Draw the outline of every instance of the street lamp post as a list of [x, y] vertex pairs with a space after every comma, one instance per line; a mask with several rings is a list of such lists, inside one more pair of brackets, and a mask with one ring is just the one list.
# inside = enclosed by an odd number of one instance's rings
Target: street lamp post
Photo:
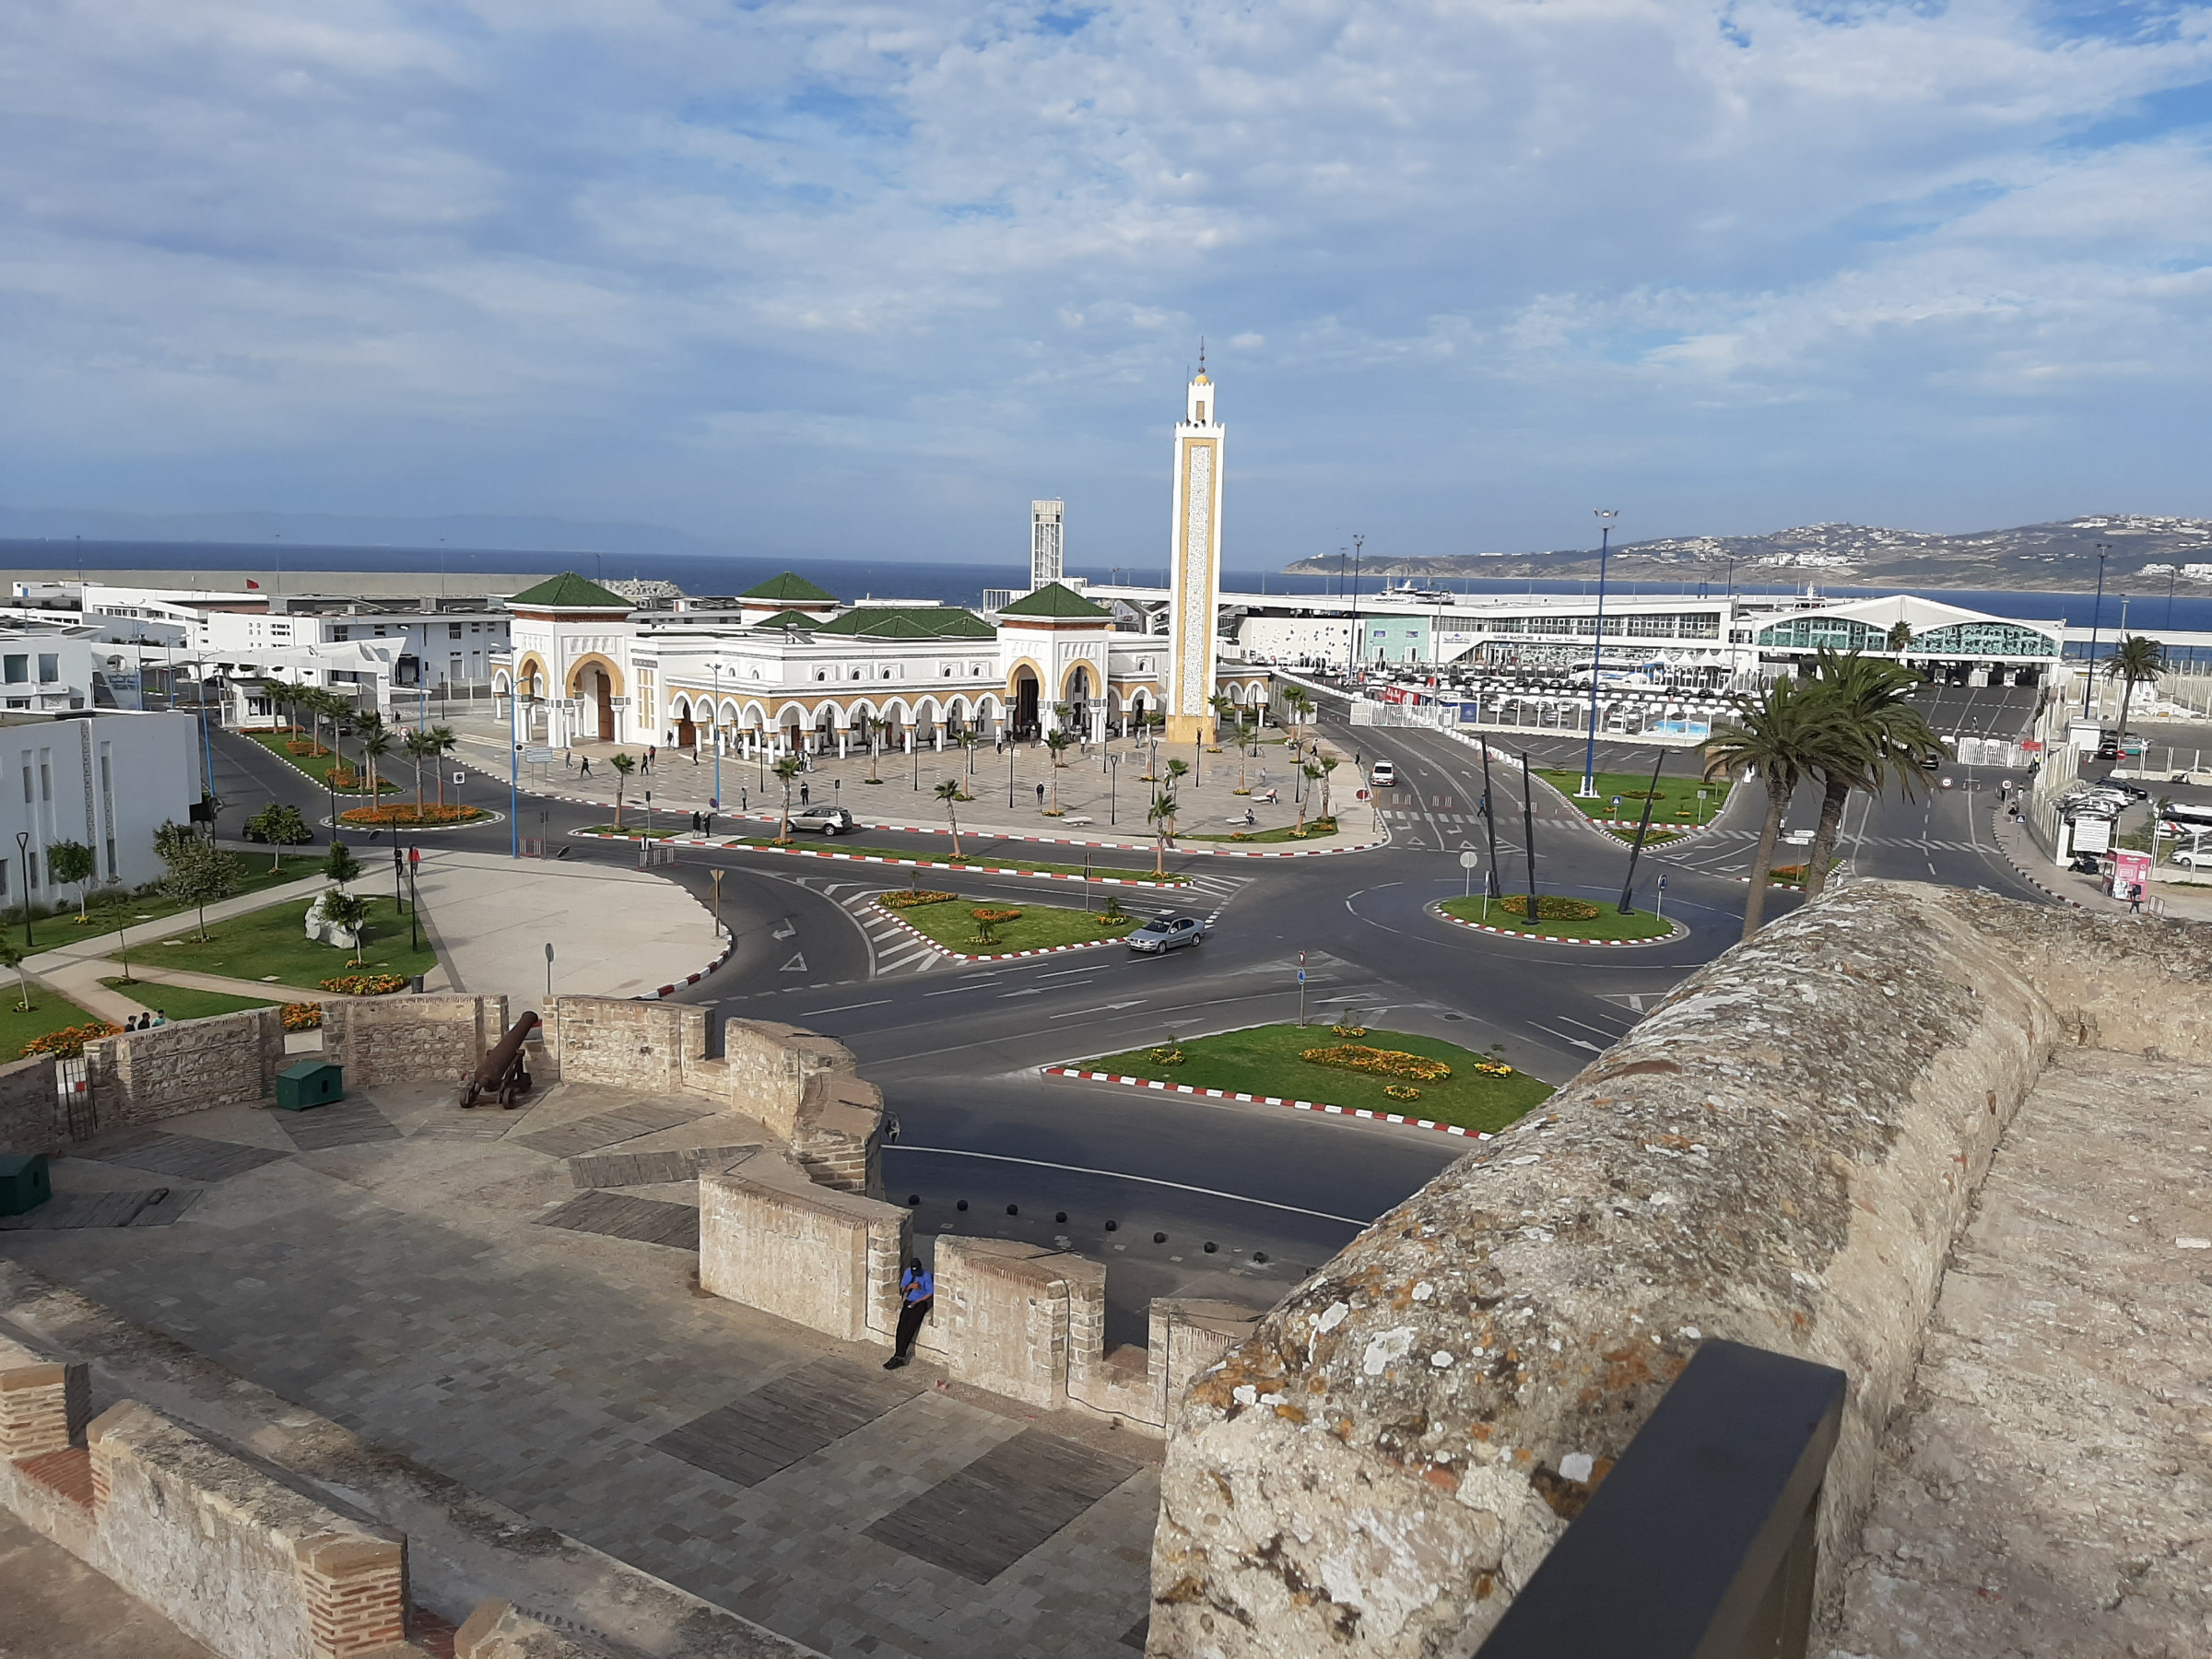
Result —
[[[517, 713], [521, 697], [521, 683], [511, 661], [509, 695], [510, 712], [510, 794], [511, 857], [520, 859], [519, 806], [519, 763], [521, 742], [518, 733]], [[335, 796], [333, 806], [333, 840], [336, 841]]]
[[32, 883], [27, 847], [32, 838], [29, 831], [18, 831], [16, 835], [19, 849], [18, 870], [22, 877], [23, 894], [22, 898], [26, 951], [33, 946], [30, 889]]
[[711, 724], [715, 753], [714, 788], [712, 805], [719, 809], [722, 794], [722, 745], [719, 716], [719, 662], [710, 662], [713, 690], [710, 709]]
[[1594, 748], [1603, 648], [1604, 599], [1610, 530], [1618, 514], [1618, 510], [1593, 510], [1601, 524], [1601, 563], [1596, 599], [1596, 611], [1594, 641], [1588, 739], [1586, 747], [1585, 775], [1577, 798], [1594, 797], [1597, 792], [1594, 782]]
[[2108, 544], [2099, 543], [2094, 545], [2100, 563], [2095, 605], [2093, 610], [2092, 634], [2084, 672], [2085, 682], [2082, 716], [2085, 720], [2088, 717], [2095, 676], [2095, 656], [2100, 625], [2101, 594], [2110, 547]]

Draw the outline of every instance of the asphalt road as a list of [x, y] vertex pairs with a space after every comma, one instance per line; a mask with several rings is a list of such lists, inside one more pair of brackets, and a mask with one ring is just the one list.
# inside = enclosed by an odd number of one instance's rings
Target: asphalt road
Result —
[[[885, 1158], [892, 1197], [918, 1196], [917, 1240], [948, 1230], [1068, 1242], [1116, 1263], [1109, 1295], [1113, 1340], [1141, 1340], [1143, 1304], [1166, 1292], [1266, 1302], [1468, 1147], [1434, 1131], [1039, 1076], [1041, 1065], [1298, 1016], [1302, 958], [1307, 1008], [1489, 1049], [1533, 1076], [1559, 1084], [1620, 1037], [1672, 984], [1737, 940], [1759, 800], [1742, 790], [1709, 832], [1641, 857], [1635, 901], [1648, 907], [1664, 874], [1665, 912], [1690, 931], [1669, 944], [1618, 948], [1545, 946], [1474, 935], [1439, 921], [1424, 907], [1466, 888], [1464, 847], [1489, 855], [1478, 750], [1432, 730], [1363, 727], [1331, 731], [1363, 761], [1394, 760], [1400, 782], [1384, 802], [1400, 818], [1391, 845], [1345, 856], [1247, 859], [1186, 853], [1170, 860], [1202, 884], [1192, 895], [1124, 888], [1129, 909], [1215, 915], [1205, 945], [1154, 959], [1111, 947], [962, 968], [871, 940], [865, 912], [870, 894], [929, 877], [892, 867], [683, 848], [665, 874], [710, 902], [721, 871], [720, 911], [738, 942], [729, 964], [678, 996], [736, 1016], [786, 1020], [846, 1041], [899, 1117], [901, 1137]], [[1845, 850], [1855, 873], [1949, 882], [2037, 898], [1991, 846], [1986, 825], [1994, 783], [1959, 771], [1961, 787], [1913, 802], [1853, 803]], [[1532, 804], [1536, 879], [1543, 890], [1618, 900], [1630, 852], [1539, 785]], [[274, 796], [323, 818], [323, 793], [260, 746], [226, 735], [216, 740], [226, 831]], [[524, 830], [567, 847], [569, 862], [635, 863], [629, 844], [568, 838], [605, 810], [525, 795]], [[1502, 891], [1524, 888], [1528, 857], [1518, 767], [1492, 764], [1492, 796]], [[963, 875], [963, 894], [1067, 902], [1070, 884]], [[505, 852], [505, 823], [443, 833], [441, 843]], [[942, 853], [944, 838], [868, 830], [867, 843]], [[1652, 751], [1600, 745], [1601, 768], [1648, 769]], [[1536, 765], [1581, 763], [1580, 743], [1531, 746]], [[1794, 802], [1792, 824], [1811, 825], [1817, 801]], [[1773, 889], [1771, 917], [1798, 901]]]

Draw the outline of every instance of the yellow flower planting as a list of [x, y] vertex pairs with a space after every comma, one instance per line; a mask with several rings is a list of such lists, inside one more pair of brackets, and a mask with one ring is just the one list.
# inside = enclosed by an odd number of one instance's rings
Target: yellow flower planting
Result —
[[1440, 1083], [1452, 1077], [1452, 1067], [1445, 1062], [1408, 1053], [1349, 1043], [1303, 1051], [1300, 1059], [1312, 1064], [1369, 1074], [1404, 1077], [1425, 1083]]
[[281, 1013], [284, 1029], [288, 1031], [295, 1031], [319, 1029], [323, 1022], [323, 1008], [320, 1003], [289, 1003], [282, 1006]]
[[900, 910], [951, 901], [958, 897], [954, 893], [920, 889], [908, 889], [880, 894], [877, 901], [886, 908]]
[[18, 1058], [28, 1058], [49, 1055], [57, 1058], [75, 1058], [82, 1054], [87, 1042], [121, 1033], [123, 1028], [115, 1023], [97, 1020], [81, 1026], [70, 1027], [44, 1033], [30, 1040], [19, 1049]]

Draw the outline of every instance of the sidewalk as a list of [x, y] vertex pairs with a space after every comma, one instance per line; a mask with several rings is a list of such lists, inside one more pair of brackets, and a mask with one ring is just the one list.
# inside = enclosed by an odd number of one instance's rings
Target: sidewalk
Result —
[[[883, 754], [873, 767], [865, 754], [812, 758], [803, 780], [809, 803], [842, 805], [866, 828], [947, 832], [946, 806], [933, 794], [939, 781], [959, 778], [975, 799], [955, 804], [961, 835], [1151, 851], [1156, 839], [1145, 818], [1156, 787], [1140, 780], [1155, 752], [1160, 768], [1173, 758], [1194, 769], [1177, 784], [1179, 853], [1281, 856], [1358, 850], [1389, 840], [1371, 804], [1356, 800], [1365, 782], [1352, 750], [1324, 739], [1323, 752], [1339, 760], [1327, 788], [1341, 826], [1336, 835], [1312, 841], [1241, 843], [1194, 839], [1241, 831], [1249, 809], [1254, 833], [1295, 826], [1294, 766], [1273, 730], [1255, 755], [1241, 761], [1233, 743], [1218, 753], [1196, 753], [1193, 745], [1150, 747], [1130, 738], [1066, 751], [1056, 769], [1043, 746], [982, 747], [965, 757], [957, 747]], [[664, 749], [652, 771], [633, 772], [624, 794], [626, 823], [633, 812], [643, 823], [648, 790], [655, 825], [707, 808], [716, 788], [713, 756]], [[613, 809], [613, 754], [645, 755], [640, 746], [587, 742], [569, 749], [580, 765], [523, 770], [525, 792]], [[718, 827], [745, 819], [771, 824], [779, 819], [783, 786], [759, 760], [724, 756]], [[509, 753], [506, 727], [483, 718], [455, 721], [463, 761], [504, 784]], [[587, 779], [580, 768], [588, 756], [594, 769]], [[1046, 816], [1055, 798], [1062, 817]]]
[[[2106, 914], [2129, 914], [2129, 903], [2106, 895], [2100, 877], [2077, 874], [2045, 857], [2023, 825], [1997, 813], [1991, 820], [1998, 848], [2025, 879], [2053, 897], [2084, 909]], [[2168, 919], [2212, 923], [2212, 882], [2197, 886], [2170, 882], [2160, 877], [2150, 883], [2150, 897], [2163, 901]]]

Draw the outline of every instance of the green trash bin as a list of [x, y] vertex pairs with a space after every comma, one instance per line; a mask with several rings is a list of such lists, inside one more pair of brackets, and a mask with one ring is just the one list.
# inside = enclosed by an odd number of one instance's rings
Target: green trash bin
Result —
[[279, 1071], [276, 1083], [276, 1104], [279, 1109], [300, 1111], [335, 1102], [342, 1098], [342, 1065], [308, 1060]]
[[0, 1215], [9, 1216], [24, 1214], [42, 1204], [52, 1195], [47, 1156], [41, 1153], [26, 1155], [0, 1154]]

